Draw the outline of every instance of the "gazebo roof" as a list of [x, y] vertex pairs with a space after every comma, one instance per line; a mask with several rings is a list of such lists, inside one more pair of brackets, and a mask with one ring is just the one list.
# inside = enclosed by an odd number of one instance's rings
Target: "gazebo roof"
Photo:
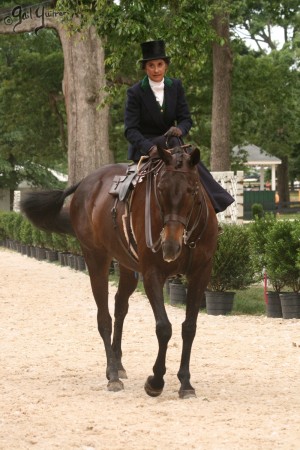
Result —
[[281, 160], [274, 156], [268, 154], [257, 146], [252, 144], [246, 145], [241, 145], [233, 147], [233, 152], [236, 157], [241, 151], [248, 153], [247, 154], [247, 160], [244, 165], [253, 166], [275, 166], [281, 164]]

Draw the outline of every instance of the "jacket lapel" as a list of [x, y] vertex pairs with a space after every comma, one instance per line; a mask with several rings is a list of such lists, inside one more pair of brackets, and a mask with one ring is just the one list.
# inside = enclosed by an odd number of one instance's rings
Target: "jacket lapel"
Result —
[[175, 107], [175, 103], [176, 97], [175, 97], [173, 81], [170, 78], [166, 77], [165, 79], [164, 98], [165, 108], [165, 112], [164, 114], [166, 122], [168, 123], [173, 120], [174, 116]]

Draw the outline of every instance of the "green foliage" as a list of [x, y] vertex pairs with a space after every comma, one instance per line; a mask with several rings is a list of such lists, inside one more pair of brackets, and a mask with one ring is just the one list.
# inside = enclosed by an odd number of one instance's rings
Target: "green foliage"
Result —
[[295, 150], [299, 145], [300, 108], [298, 99], [300, 95], [300, 83], [299, 74], [296, 69], [294, 52], [289, 47], [279, 51], [274, 51], [268, 55], [256, 55], [252, 52], [242, 55], [236, 55], [234, 63], [235, 68], [233, 78], [232, 109], [232, 139], [234, 143], [252, 142], [258, 145], [271, 154], [281, 158], [286, 156], [291, 158], [295, 161], [294, 178], [300, 171], [300, 165], [297, 157], [299, 153]]
[[268, 278], [275, 284], [277, 285], [277, 290], [281, 290], [284, 286], [290, 287], [294, 291], [298, 292], [300, 289], [299, 251], [300, 245], [299, 237], [300, 233], [300, 220], [288, 221], [290, 220], [285, 220], [281, 221], [277, 221], [267, 235], [267, 241], [265, 246], [266, 256], [266, 265]]
[[276, 219], [274, 215], [266, 213], [263, 217], [256, 217], [254, 221], [250, 224], [249, 228], [250, 236], [249, 235], [250, 241], [252, 263], [256, 274], [257, 282], [263, 278], [263, 271], [266, 266], [266, 250], [267, 236], [270, 231], [276, 223]]
[[24, 219], [21, 225], [20, 232], [20, 242], [26, 245], [33, 245], [33, 230], [34, 228], [32, 224], [26, 219]]
[[1, 177], [0, 186], [13, 189], [23, 180], [28, 180], [33, 186], [52, 187], [60, 187], [56, 179], [46, 168], [66, 167], [66, 149], [63, 136], [60, 132], [64, 127], [65, 115], [63, 97], [61, 90], [61, 83], [63, 71], [63, 58], [59, 40], [54, 32], [49, 30], [41, 30], [37, 36], [33, 33], [21, 35], [5, 36], [0, 36], [0, 167]]
[[209, 290], [218, 291], [244, 289], [254, 282], [254, 271], [251, 258], [250, 245], [250, 234], [248, 228], [242, 226], [231, 224], [233, 225], [224, 225], [223, 230], [223, 234], [219, 236], [217, 249], [213, 261], [213, 266], [211, 279], [209, 285]]
[[3, 223], [4, 215], [7, 214], [0, 211], [0, 242], [6, 239], [7, 237], [6, 231], [5, 231]]
[[1, 212], [0, 215], [0, 229], [2, 229], [2, 235], [6, 238], [16, 240], [18, 241], [20, 238], [20, 230], [23, 219], [21, 215], [19, 213], [13, 212]]
[[262, 218], [264, 212], [262, 204], [258, 203], [254, 203], [251, 208], [252, 210], [252, 217], [255, 218], [255, 217]]
[[24, 219], [23, 220], [23, 216], [19, 213], [13, 212], [13, 224], [12, 239], [14, 239], [16, 241], [20, 241], [20, 235], [21, 225]]
[[60, 252], [66, 252], [68, 251], [67, 236], [67, 235], [60, 234], [56, 233], [52, 233], [52, 235], [53, 249], [54, 249]]
[[52, 239], [52, 234], [39, 229], [33, 226], [32, 231], [32, 239], [33, 245], [38, 247], [45, 248], [53, 248], [51, 247]]
[[69, 252], [80, 255], [82, 254], [81, 248], [79, 242], [77, 238], [72, 236], [67, 236], [67, 247]]

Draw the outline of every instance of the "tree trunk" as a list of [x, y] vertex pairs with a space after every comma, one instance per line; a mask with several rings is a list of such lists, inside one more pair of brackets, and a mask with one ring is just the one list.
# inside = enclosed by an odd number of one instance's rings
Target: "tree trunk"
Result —
[[213, 90], [212, 113], [211, 155], [211, 171], [225, 171], [230, 170], [230, 109], [231, 87], [232, 61], [232, 53], [229, 44], [229, 17], [224, 14], [216, 14], [213, 21], [213, 26], [218, 36], [226, 42], [222, 45], [216, 42], [213, 43]]
[[277, 173], [278, 189], [278, 193], [280, 202], [289, 202], [290, 197], [289, 192], [289, 183], [288, 162], [288, 156], [283, 156], [285, 157], [281, 157], [281, 159], [282, 163], [277, 166]]
[[16, 25], [16, 21], [10, 25], [8, 21], [0, 21], [0, 34], [11, 34], [36, 31], [39, 27], [52, 28], [56, 30], [60, 38], [64, 56], [64, 73], [63, 86], [67, 115], [68, 137], [68, 168], [69, 184], [73, 184], [80, 180], [92, 171], [103, 165], [113, 161], [113, 155], [109, 149], [108, 120], [109, 111], [107, 106], [102, 108], [99, 107], [104, 97], [103, 88], [105, 84], [104, 53], [102, 43], [94, 27], [70, 35], [67, 29], [60, 21], [58, 17], [47, 17], [45, 13], [46, 9], [41, 7], [37, 8], [33, 7], [20, 7], [22, 12], [27, 13], [27, 18]]
[[66, 105], [68, 129], [68, 153], [69, 183], [73, 184], [97, 168], [114, 160], [109, 149], [108, 124], [108, 106], [98, 108], [104, 98], [104, 92], [99, 90], [105, 86], [104, 55], [103, 47], [94, 27], [91, 27], [86, 31], [69, 36], [67, 31], [63, 27], [59, 30], [64, 56], [64, 69], [63, 90]]

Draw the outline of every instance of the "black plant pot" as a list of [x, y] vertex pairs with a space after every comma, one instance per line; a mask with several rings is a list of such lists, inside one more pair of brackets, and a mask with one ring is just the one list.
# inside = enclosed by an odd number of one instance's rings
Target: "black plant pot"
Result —
[[75, 266], [76, 270], [82, 271], [86, 270], [86, 266], [85, 262], [84, 257], [80, 255], [76, 255], [75, 258]]
[[207, 314], [212, 315], [227, 315], [232, 311], [235, 292], [231, 292], [225, 291], [226, 292], [212, 291], [206, 291], [205, 293]]
[[282, 311], [282, 315], [284, 319], [300, 318], [300, 294], [296, 292], [284, 292], [279, 294], [281, 303]]
[[268, 291], [267, 295], [268, 299], [268, 302], [266, 306], [267, 317], [274, 318], [282, 318], [282, 310], [279, 292], [272, 291]]
[[68, 259], [68, 266], [74, 269], [75, 269], [75, 255], [71, 254], [68, 254], [67, 261]]
[[41, 260], [45, 260], [46, 258], [46, 250], [43, 248], [36, 247], [38, 248], [35, 249], [36, 259]]
[[46, 257], [49, 262], [57, 261], [58, 259], [58, 255], [57, 251], [53, 250], [46, 250]]
[[170, 294], [170, 304], [172, 305], [185, 304], [186, 302], [186, 287], [181, 283], [171, 282], [170, 284], [169, 282]]

